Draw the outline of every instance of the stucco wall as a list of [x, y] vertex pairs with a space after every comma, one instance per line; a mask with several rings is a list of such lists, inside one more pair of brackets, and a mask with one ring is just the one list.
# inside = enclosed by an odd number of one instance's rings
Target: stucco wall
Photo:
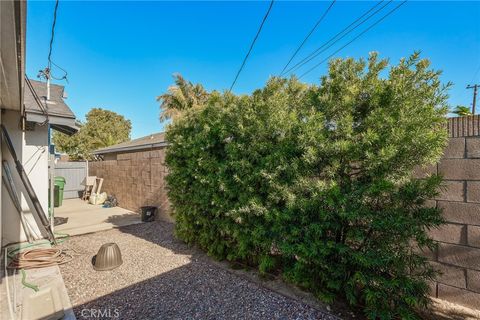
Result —
[[165, 148], [151, 149], [153, 150], [115, 154], [108, 154], [104, 161], [89, 162], [89, 175], [105, 179], [101, 190], [116, 196], [119, 202], [119, 206], [140, 213], [140, 206], [159, 206], [159, 212], [158, 219], [169, 221], [173, 221], [173, 219], [169, 214], [169, 204], [166, 191], [164, 178], [166, 174], [166, 167], [164, 166], [165, 154]]
[[[2, 116], [2, 122], [7, 129], [17, 154], [17, 156], [21, 161], [43, 209], [48, 214], [48, 126], [35, 126], [35, 130], [22, 132], [19, 128], [20, 113], [15, 111], [7, 111]], [[15, 208], [8, 192], [2, 182], [1, 202], [2, 212], [2, 246], [11, 243], [25, 241], [27, 240], [20, 223], [19, 215]], [[30, 225], [34, 228], [36, 233], [40, 236], [41, 232], [37, 225], [42, 225], [33, 215], [31, 209], [33, 206], [26, 192], [15, 168], [15, 165], [11, 156], [2, 141], [2, 155], [3, 159], [8, 161], [17, 190], [21, 195], [21, 202], [23, 211], [26, 218]]]
[[[3, 206], [1, 203], [3, 203], [3, 182], [2, 185], [0, 188], [0, 201], [1, 199], [0, 207], [0, 248], [2, 248], [4, 244], [3, 241], [3, 231], [2, 233], [3, 225]], [[3, 161], [3, 138], [2, 140], [0, 136], [0, 162]], [[2, 120], [2, 113], [0, 109], [0, 124], [3, 123]]]

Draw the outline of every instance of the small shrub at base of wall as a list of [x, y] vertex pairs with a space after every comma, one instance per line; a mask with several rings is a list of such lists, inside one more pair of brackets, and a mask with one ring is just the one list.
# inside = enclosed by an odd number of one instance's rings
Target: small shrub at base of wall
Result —
[[185, 112], [168, 127], [167, 136], [170, 145], [166, 153], [168, 193], [176, 219], [176, 234], [187, 242], [197, 244], [213, 256], [257, 266], [261, 272], [277, 271], [294, 283], [315, 293], [319, 298], [330, 301], [341, 295], [352, 305], [362, 306], [369, 319], [416, 318], [415, 309], [425, 306], [429, 300], [430, 281], [434, 279], [435, 271], [425, 258], [412, 248], [411, 243], [434, 250], [434, 242], [426, 231], [441, 225], [443, 221], [439, 208], [425, 205], [426, 200], [436, 198], [441, 180], [436, 174], [417, 181], [412, 174], [416, 166], [437, 163], [447, 142], [445, 88], [440, 84], [437, 72], [430, 70], [428, 61], [420, 60], [416, 54], [392, 67], [387, 80], [378, 77], [388, 64], [373, 53], [368, 60], [333, 60], [320, 86], [311, 86], [292, 80], [272, 78], [263, 89], [255, 91], [251, 96], [213, 93], [205, 105]]

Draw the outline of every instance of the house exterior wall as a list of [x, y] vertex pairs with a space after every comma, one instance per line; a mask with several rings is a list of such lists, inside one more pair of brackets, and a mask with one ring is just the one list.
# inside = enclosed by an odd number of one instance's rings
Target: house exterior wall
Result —
[[449, 143], [440, 162], [427, 168], [417, 170], [415, 174], [418, 179], [433, 173], [441, 174], [444, 178], [444, 188], [436, 199], [430, 200], [428, 205], [435, 206], [443, 210], [444, 217], [447, 223], [438, 229], [431, 230], [430, 234], [438, 243], [437, 251], [426, 253], [434, 266], [443, 273], [431, 287], [431, 296], [476, 309], [480, 309], [480, 129], [480, 116], [449, 119]]
[[[3, 182], [2, 185], [0, 188], [0, 201], [1, 199], [0, 208], [0, 248], [4, 247], [3, 246], [3, 231], [2, 233], [3, 225], [3, 201], [4, 203], [3, 196]], [[0, 136], [0, 166], [2, 161], [3, 163], [3, 138], [2, 140]], [[0, 110], [0, 124], [3, 124], [2, 117], [2, 113]], [[1, 252], [1, 248], [0, 250]]]
[[111, 153], [104, 156], [105, 160], [101, 161], [89, 162], [89, 175], [104, 179], [102, 191], [115, 195], [119, 202], [119, 206], [136, 212], [140, 212], [140, 206], [158, 206], [159, 208], [157, 219], [173, 222], [173, 218], [169, 214], [170, 205], [167, 197], [165, 179], [164, 179], [167, 172], [164, 162], [165, 158], [165, 148], [156, 148], [154, 149], [144, 150], [135, 152]]
[[[9, 134], [17, 154], [18, 158], [21, 162], [35, 191], [39, 201], [46, 214], [48, 214], [48, 126], [35, 126], [35, 131], [24, 131], [19, 130], [20, 113], [16, 111], [6, 111], [2, 116], [2, 122], [5, 126]], [[22, 242], [27, 240], [21, 225], [19, 215], [3, 183], [2, 184], [1, 198], [2, 216], [2, 245], [17, 242]], [[39, 226], [41, 221], [37, 221], [31, 210], [33, 206], [26, 192], [15, 168], [14, 161], [4, 143], [2, 143], [2, 160], [7, 160], [11, 170], [16, 189], [20, 195], [23, 212], [26, 219], [37, 235], [42, 236]]]

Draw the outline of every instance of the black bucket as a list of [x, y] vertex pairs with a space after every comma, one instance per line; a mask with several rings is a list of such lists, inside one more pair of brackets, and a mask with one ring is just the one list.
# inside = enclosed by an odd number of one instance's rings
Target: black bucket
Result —
[[141, 207], [141, 220], [144, 222], [150, 222], [155, 220], [155, 216], [158, 209], [157, 207], [153, 206], [145, 206]]

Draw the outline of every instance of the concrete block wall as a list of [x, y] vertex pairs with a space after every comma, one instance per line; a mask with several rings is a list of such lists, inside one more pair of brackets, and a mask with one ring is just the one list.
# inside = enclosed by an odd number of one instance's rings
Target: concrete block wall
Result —
[[119, 153], [114, 155], [109, 155], [108, 160], [102, 161], [89, 162], [89, 175], [105, 179], [101, 190], [116, 196], [119, 202], [119, 206], [136, 212], [140, 212], [140, 206], [159, 206], [159, 219], [172, 222], [173, 220], [169, 214], [170, 205], [167, 197], [165, 179], [167, 171], [164, 165], [165, 155], [165, 148], [159, 148], [151, 150], [145, 150], [134, 152]]
[[470, 136], [458, 137], [458, 131], [455, 137], [451, 137], [442, 159], [438, 164], [425, 168], [417, 170], [416, 175], [419, 179], [430, 173], [438, 173], [444, 176], [444, 188], [439, 196], [429, 203], [442, 209], [447, 223], [439, 229], [431, 230], [430, 234], [439, 244], [437, 251], [429, 254], [433, 264], [442, 274], [432, 286], [432, 296], [468, 307], [480, 310], [480, 136]]

